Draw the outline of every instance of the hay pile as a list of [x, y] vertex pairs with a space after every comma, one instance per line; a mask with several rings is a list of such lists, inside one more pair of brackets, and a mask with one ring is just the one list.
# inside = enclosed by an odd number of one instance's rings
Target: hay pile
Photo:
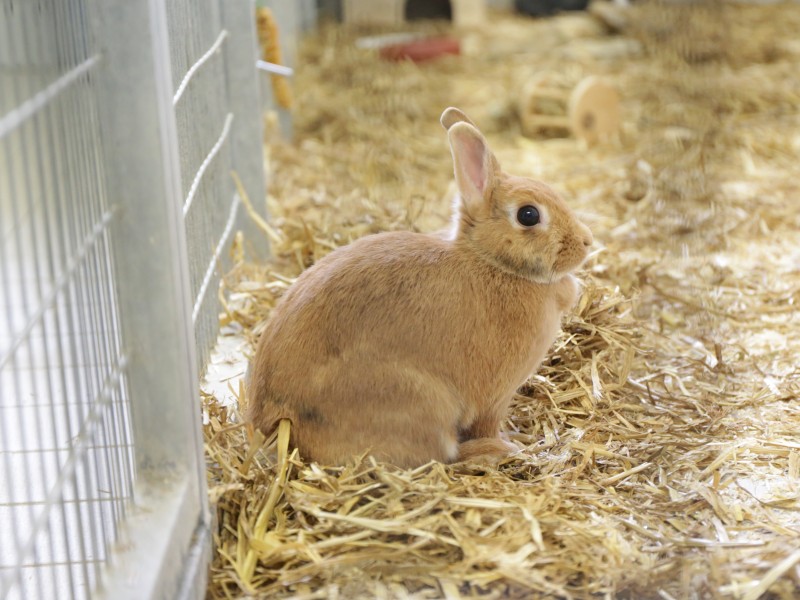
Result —
[[[506, 171], [543, 178], [561, 190], [592, 228], [602, 249], [585, 268], [586, 293], [545, 363], [516, 397], [506, 428], [523, 451], [495, 468], [432, 464], [406, 472], [364, 457], [341, 469], [307, 463], [286, 448], [286, 432], [268, 441], [239, 422], [234, 408], [206, 396], [209, 488], [218, 519], [208, 597], [389, 598], [796, 598], [800, 589], [800, 368], [800, 210], [800, 76], [800, 5], [749, 7], [715, 3], [691, 14], [686, 6], [641, 6], [627, 13], [623, 37], [607, 35], [594, 21], [580, 16], [537, 21], [496, 16], [486, 31], [463, 36], [465, 55], [421, 66], [385, 63], [352, 45], [357, 33], [327, 27], [306, 45], [295, 85], [297, 144], [272, 146], [271, 205], [275, 261], [254, 266], [235, 247], [236, 267], [226, 279], [227, 307], [223, 320], [254, 341], [270, 309], [298, 272], [335, 247], [367, 233], [395, 229], [433, 229], [446, 222], [451, 162], [437, 115], [449, 104], [461, 106], [482, 126]], [[587, 150], [571, 139], [531, 140], [520, 137], [512, 99], [527, 77], [548, 70], [607, 74], [623, 92], [625, 128], [617, 144]]]

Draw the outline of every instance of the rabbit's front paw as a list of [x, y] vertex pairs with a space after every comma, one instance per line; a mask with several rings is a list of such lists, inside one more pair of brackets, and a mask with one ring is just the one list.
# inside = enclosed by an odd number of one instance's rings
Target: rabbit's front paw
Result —
[[569, 273], [556, 283], [556, 300], [559, 311], [565, 312], [573, 308], [576, 304], [580, 294], [581, 285], [577, 279]]

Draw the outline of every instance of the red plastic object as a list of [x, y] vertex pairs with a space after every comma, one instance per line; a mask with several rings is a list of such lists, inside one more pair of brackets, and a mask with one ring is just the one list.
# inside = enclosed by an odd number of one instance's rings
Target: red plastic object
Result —
[[396, 61], [405, 60], [410, 60], [414, 62], [422, 62], [428, 60], [434, 59], [447, 54], [454, 55], [460, 54], [460, 45], [459, 40], [449, 37], [437, 37], [411, 41], [406, 43], [390, 45], [385, 47], [380, 50], [380, 54], [384, 59]]

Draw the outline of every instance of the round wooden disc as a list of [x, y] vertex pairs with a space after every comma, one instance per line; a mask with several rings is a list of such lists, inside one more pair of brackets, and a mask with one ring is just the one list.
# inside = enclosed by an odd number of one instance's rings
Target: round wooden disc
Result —
[[598, 77], [590, 76], [582, 80], [573, 90], [570, 96], [568, 112], [571, 128], [575, 136], [585, 140], [590, 144], [610, 138], [616, 134], [620, 126], [620, 119], [619, 96], [615, 88]]

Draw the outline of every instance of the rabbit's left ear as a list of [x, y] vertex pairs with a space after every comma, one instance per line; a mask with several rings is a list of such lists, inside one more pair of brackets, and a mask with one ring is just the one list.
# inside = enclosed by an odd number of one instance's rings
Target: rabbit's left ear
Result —
[[440, 122], [445, 129], [448, 130], [456, 123], [460, 122], [464, 122], [476, 128], [478, 127], [468, 118], [464, 112], [457, 108], [453, 107], [448, 107], [442, 114], [440, 118]]
[[449, 127], [448, 134], [454, 165], [454, 172], [456, 181], [462, 200], [466, 203], [482, 203], [490, 198], [499, 166], [484, 137], [473, 125], [463, 121], [455, 123]]

